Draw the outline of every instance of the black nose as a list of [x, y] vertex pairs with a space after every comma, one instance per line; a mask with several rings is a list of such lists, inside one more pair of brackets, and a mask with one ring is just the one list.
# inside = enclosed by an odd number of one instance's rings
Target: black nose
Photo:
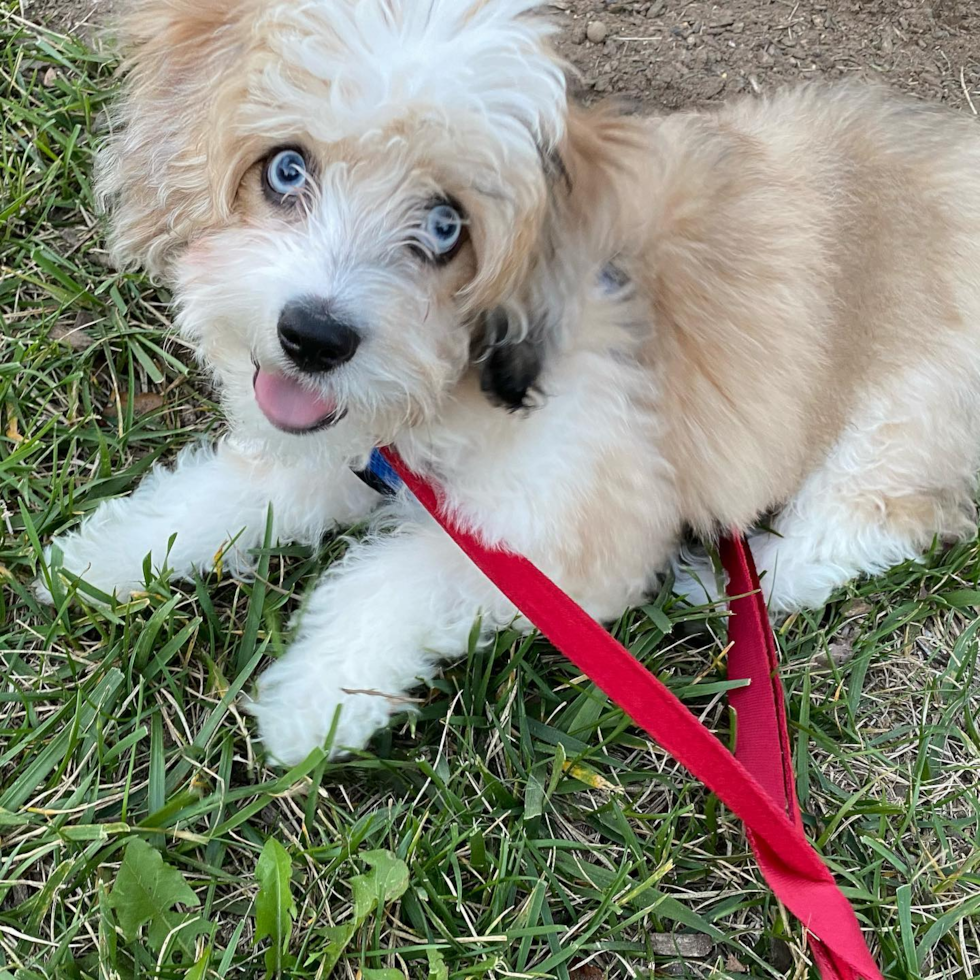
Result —
[[361, 337], [351, 326], [331, 314], [325, 304], [320, 300], [303, 299], [289, 302], [282, 310], [278, 324], [278, 332], [282, 350], [298, 368], [307, 373], [323, 373], [331, 371], [350, 360], [358, 349]]

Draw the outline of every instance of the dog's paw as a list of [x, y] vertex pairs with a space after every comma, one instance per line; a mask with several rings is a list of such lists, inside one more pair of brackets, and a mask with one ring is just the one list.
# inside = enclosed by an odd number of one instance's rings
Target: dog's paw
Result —
[[261, 741], [270, 759], [284, 766], [293, 766], [304, 760], [314, 748], [324, 747], [333, 728], [330, 750], [331, 758], [365, 747], [374, 733], [386, 725], [394, 713], [405, 710], [406, 702], [400, 696], [372, 690], [341, 681], [338, 673], [327, 678], [322, 666], [312, 667], [306, 650], [295, 648], [263, 673], [257, 683], [254, 699], [245, 704], [244, 709], [257, 719]]
[[720, 581], [710, 558], [703, 554], [699, 555], [686, 551], [673, 561], [672, 566], [674, 574], [673, 593], [687, 601], [691, 606], [699, 606], [716, 603], [725, 596], [725, 580]]
[[[113, 596], [120, 601], [127, 601], [132, 594], [146, 588], [141, 568], [132, 568], [131, 556], [120, 553], [109, 539], [102, 543], [93, 541], [75, 531], [57, 539], [44, 550], [44, 562], [48, 576], [59, 576], [66, 590], [71, 584], [63, 572], [67, 572], [75, 579], [79, 579], [106, 596]], [[54, 601], [47, 576], [40, 575], [33, 584], [34, 593], [41, 603], [52, 605]], [[86, 601], [97, 604], [99, 600], [93, 595], [85, 594]]]
[[[35, 596], [42, 605], [54, 605], [55, 601], [49, 587], [48, 583], [43, 575], [39, 575], [32, 584], [31, 588]], [[49, 558], [46, 552], [45, 557], [45, 563], [50, 569]]]

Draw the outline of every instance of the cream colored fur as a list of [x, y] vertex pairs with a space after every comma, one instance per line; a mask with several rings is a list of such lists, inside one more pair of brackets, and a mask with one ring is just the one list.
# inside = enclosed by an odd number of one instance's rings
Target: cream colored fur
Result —
[[[546, 24], [530, 0], [219, 0], [140, 0], [129, 19], [128, 81], [101, 173], [119, 260], [145, 266], [175, 286], [179, 328], [196, 344], [221, 390], [231, 432], [217, 447], [193, 450], [57, 542], [66, 568], [121, 596], [140, 586], [144, 555], [180, 576], [208, 567], [223, 542], [236, 541], [225, 562], [244, 575], [272, 502], [279, 538], [307, 541], [368, 514], [380, 503], [348, 470], [376, 444], [392, 440], [412, 464], [440, 480], [456, 516], [484, 538], [527, 554], [599, 619], [612, 619], [654, 587], [688, 526], [707, 538], [775, 511], [774, 533], [752, 538], [774, 610], [818, 606], [848, 580], [921, 555], [935, 539], [976, 533], [972, 505], [980, 448], [980, 129], [974, 121], [867, 86], [810, 87], [713, 111], [644, 119], [569, 107]], [[377, 532], [326, 573], [300, 618], [292, 648], [261, 677], [253, 709], [272, 757], [291, 764], [322, 743], [337, 715], [334, 745], [361, 747], [445, 657], [462, 654], [476, 618], [486, 632], [511, 622], [516, 612], [413, 503], [405, 497], [381, 509]], [[318, 382], [348, 413], [332, 430], [302, 437], [283, 435], [268, 425], [252, 398], [253, 361], [285, 370], [275, 325], [285, 302], [312, 291], [356, 312], [366, 337], [355, 359]], [[510, 324], [502, 357], [526, 349], [542, 360], [536, 408], [509, 414], [481, 392], [480, 323], [494, 309]], [[407, 249], [420, 197], [450, 192], [468, 213], [470, 242], [449, 267], [425, 267]], [[300, 144], [316, 162], [316, 193], [298, 214], [279, 214], [258, 191], [263, 157], [281, 144]], [[697, 602], [716, 592], [709, 568], [679, 575], [679, 588]]]

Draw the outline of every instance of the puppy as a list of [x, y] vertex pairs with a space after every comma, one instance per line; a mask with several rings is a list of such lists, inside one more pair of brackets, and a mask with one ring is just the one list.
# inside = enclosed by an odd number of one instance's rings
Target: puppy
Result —
[[[531, 0], [138, 0], [127, 21], [126, 84], [98, 176], [119, 261], [144, 267], [174, 288], [178, 325], [213, 374], [228, 418], [228, 435], [213, 446], [193, 448], [57, 541], [65, 568], [121, 598], [141, 586], [144, 556], [177, 578], [207, 569], [221, 552], [224, 568], [246, 576], [271, 503], [277, 538], [308, 542], [377, 511], [382, 499], [352, 473], [376, 445], [393, 443], [409, 464], [441, 482], [453, 515], [488, 542], [526, 554], [600, 621], [614, 619], [653, 588], [688, 527], [706, 539], [776, 510], [772, 531], [751, 538], [772, 610], [819, 606], [848, 580], [921, 555], [935, 539], [975, 534], [973, 499], [980, 446], [980, 130], [973, 120], [867, 87], [806, 88], [709, 112], [644, 119], [569, 105], [562, 66], [548, 45], [552, 29]], [[375, 532], [327, 571], [304, 608], [289, 652], [260, 678], [253, 710], [272, 758], [294, 764], [333, 733], [334, 747], [361, 747], [444, 658], [461, 654], [477, 620], [484, 634], [514, 621], [516, 612], [407, 495], [383, 506]], [[678, 584], [696, 603], [712, 596], [711, 570], [698, 567]]]

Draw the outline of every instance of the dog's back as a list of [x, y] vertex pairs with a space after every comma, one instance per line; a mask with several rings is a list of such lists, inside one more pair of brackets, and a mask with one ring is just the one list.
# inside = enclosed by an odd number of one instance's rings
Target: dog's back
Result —
[[877, 411], [896, 422], [910, 413], [882, 408], [882, 401], [912, 402], [914, 420], [927, 444], [939, 430], [951, 434], [949, 452], [939, 450], [926, 469], [961, 467], [968, 446], [972, 469], [980, 446], [980, 126], [973, 119], [903, 98], [875, 86], [848, 84], [792, 89], [767, 99], [741, 101], [712, 114], [683, 114], [653, 121], [653, 168], [647, 183], [646, 253], [640, 269], [654, 308], [651, 361], [662, 365], [672, 436], [666, 449], [678, 472], [692, 475], [686, 493], [693, 523], [745, 523], [749, 507], [780, 505], [790, 498], [847, 427]]

